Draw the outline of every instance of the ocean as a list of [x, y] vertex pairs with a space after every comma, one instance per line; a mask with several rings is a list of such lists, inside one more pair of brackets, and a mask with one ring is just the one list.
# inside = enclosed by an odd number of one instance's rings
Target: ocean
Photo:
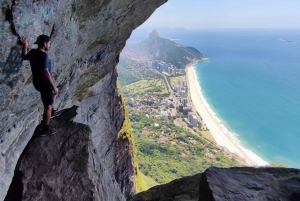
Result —
[[300, 44], [299, 30], [283, 30], [214, 30], [196, 31], [158, 30], [160, 37], [175, 39], [175, 42], [194, 47], [207, 56], [209, 60], [198, 62], [195, 66], [199, 86], [205, 99], [224, 130], [227, 130], [229, 135], [241, 145], [268, 163], [283, 164], [289, 167], [300, 168]]

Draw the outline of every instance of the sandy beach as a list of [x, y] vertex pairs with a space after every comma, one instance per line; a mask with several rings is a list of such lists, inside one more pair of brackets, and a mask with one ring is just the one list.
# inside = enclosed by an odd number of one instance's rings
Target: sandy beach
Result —
[[247, 165], [252, 166], [257, 164], [247, 156], [243, 150], [230, 139], [230, 137], [225, 134], [219, 124], [215, 121], [213, 117], [205, 106], [206, 103], [203, 101], [201, 95], [198, 93], [196, 80], [195, 73], [192, 67], [195, 62], [194, 62], [186, 67], [187, 81], [188, 86], [189, 90], [189, 94], [195, 109], [196, 109], [198, 113], [201, 117], [210, 131], [218, 145], [225, 148], [230, 151], [230, 152], [235, 154], [241, 158]]

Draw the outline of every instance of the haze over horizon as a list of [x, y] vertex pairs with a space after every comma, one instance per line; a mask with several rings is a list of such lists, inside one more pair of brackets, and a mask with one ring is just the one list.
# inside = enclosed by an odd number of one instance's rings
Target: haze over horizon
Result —
[[169, 0], [168, 2], [156, 10], [155, 13], [139, 28], [142, 29], [169, 28], [198, 29], [260, 29], [264, 28], [269, 29], [300, 29], [300, 13], [298, 12], [300, 7], [300, 1], [286, 0], [287, 1], [271, 0], [262, 1], [256, 0], [249, 1], [249, 0], [242, 1], [234, 0], [225, 1], [219, 0], [209, 1], [199, 0], [195, 1], [189, 0], [184, 1], [180, 0]]

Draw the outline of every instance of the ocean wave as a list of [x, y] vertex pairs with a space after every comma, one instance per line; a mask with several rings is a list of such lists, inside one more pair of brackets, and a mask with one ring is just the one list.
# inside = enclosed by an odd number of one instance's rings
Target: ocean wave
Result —
[[222, 122], [217, 116], [217, 114], [213, 111], [208, 103], [204, 97], [196, 72], [196, 67], [195, 65], [191, 66], [191, 67], [195, 76], [195, 81], [198, 94], [200, 95], [201, 101], [209, 113], [213, 118], [213, 119], [219, 126], [225, 135], [227, 135], [232, 142], [238, 147], [239, 147], [242, 152], [248, 157], [258, 166], [269, 166], [269, 164], [253, 152], [251, 150], [247, 149], [241, 145], [241, 143], [238, 138], [239, 135], [236, 133], [230, 132]]

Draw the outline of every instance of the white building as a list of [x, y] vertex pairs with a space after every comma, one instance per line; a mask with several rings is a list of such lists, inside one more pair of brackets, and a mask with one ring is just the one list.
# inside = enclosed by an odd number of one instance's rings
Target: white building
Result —
[[176, 69], [174, 68], [171, 69], [171, 74], [174, 75], [176, 74]]
[[179, 69], [179, 73], [181, 74], [185, 74], [185, 69]]
[[197, 126], [198, 122], [197, 116], [194, 115], [192, 118], [193, 118], [192, 120], [192, 124], [195, 128]]
[[176, 90], [177, 93], [180, 93], [181, 89], [181, 85], [177, 85]]
[[168, 123], [168, 113], [165, 111], [161, 111], [161, 115], [163, 116], [165, 122]]
[[180, 93], [181, 98], [186, 98], [186, 92], [183, 90], [181, 90]]

